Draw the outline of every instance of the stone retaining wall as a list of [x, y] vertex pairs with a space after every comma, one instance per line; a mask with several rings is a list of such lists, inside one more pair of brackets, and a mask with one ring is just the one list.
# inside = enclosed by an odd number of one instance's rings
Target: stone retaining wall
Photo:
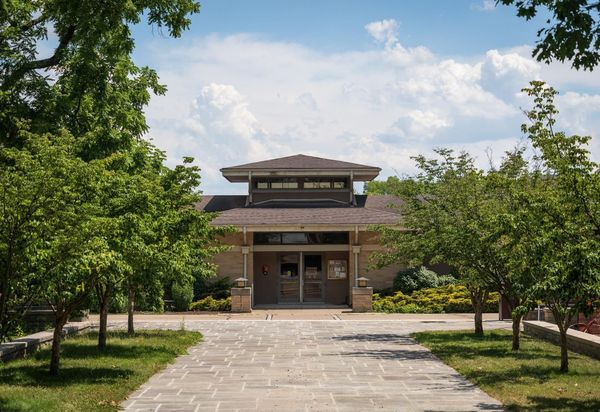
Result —
[[[0, 361], [5, 361], [25, 356], [30, 353], [34, 352], [45, 344], [51, 343], [53, 336], [53, 330], [35, 333], [6, 343], [0, 344]], [[66, 325], [63, 330], [63, 336], [73, 335], [90, 328], [91, 323], [87, 321], [82, 322], [71, 322]]]
[[[567, 335], [567, 339], [568, 349], [572, 351], [590, 356], [595, 358], [600, 359], [600, 337], [587, 333], [580, 332], [569, 328]], [[523, 321], [524, 333], [556, 344], [560, 344], [560, 334], [557, 326], [551, 323], [542, 321]]]

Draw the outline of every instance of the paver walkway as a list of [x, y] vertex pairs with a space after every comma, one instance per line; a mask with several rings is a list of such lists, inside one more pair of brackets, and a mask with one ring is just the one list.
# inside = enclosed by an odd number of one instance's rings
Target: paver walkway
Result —
[[[356, 411], [379, 410], [401, 411], [502, 410], [501, 404], [461, 377], [456, 371], [442, 363], [427, 350], [408, 337], [408, 333], [419, 330], [462, 329], [472, 328], [472, 322], [340, 321], [260, 321], [211, 320], [205, 321], [186, 321], [187, 330], [200, 330], [204, 335], [204, 341], [193, 347], [164, 371], [154, 376], [123, 403], [123, 407], [131, 411], [327, 411]], [[180, 328], [176, 321], [140, 323], [139, 327]], [[486, 322], [488, 327], [507, 327], [503, 322]], [[112, 327], [123, 327], [119, 320]]]

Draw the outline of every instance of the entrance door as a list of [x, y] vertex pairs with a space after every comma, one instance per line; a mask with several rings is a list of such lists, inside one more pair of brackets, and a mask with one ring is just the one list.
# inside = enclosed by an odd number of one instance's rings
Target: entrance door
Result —
[[322, 255], [311, 255], [307, 254], [303, 255], [304, 261], [303, 267], [304, 271], [303, 276], [303, 302], [323, 302], [323, 274]]
[[280, 255], [279, 264], [280, 268], [279, 277], [279, 303], [296, 303], [300, 302], [299, 255], [297, 252], [292, 254], [284, 254]]

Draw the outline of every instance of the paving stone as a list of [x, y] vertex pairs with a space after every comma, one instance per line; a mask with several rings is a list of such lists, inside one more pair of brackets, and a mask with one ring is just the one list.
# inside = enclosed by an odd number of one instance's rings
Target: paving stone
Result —
[[[170, 411], [184, 410], [209, 411], [362, 411], [369, 410], [400, 411], [463, 411], [502, 410], [502, 405], [470, 383], [410, 338], [409, 334], [414, 331], [464, 329], [473, 327], [471, 321], [434, 322], [389, 322], [377, 320], [316, 321], [304, 320], [282, 321], [232, 320], [186, 320], [186, 329], [202, 331], [204, 340], [152, 378], [121, 405], [126, 411], [147, 410]], [[141, 322], [138, 329], [180, 329], [179, 321]], [[487, 327], [506, 327], [506, 323], [496, 322]], [[117, 322], [111, 328], [125, 327]]]

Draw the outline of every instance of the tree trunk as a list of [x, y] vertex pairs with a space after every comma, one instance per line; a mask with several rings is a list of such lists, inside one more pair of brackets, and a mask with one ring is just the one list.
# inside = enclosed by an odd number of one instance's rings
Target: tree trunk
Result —
[[478, 336], [483, 336], [484, 332], [483, 327], [483, 316], [482, 305], [478, 304], [477, 303], [475, 310], [474, 320], [475, 324], [475, 334]]
[[560, 372], [568, 372], [569, 368], [568, 354], [567, 343], [567, 329], [563, 327], [563, 326], [559, 324], [560, 337], [561, 357], [561, 361]]
[[512, 318], [512, 351], [516, 351], [520, 350], [520, 327], [522, 316], [523, 315], [514, 315], [513, 313]]
[[133, 288], [131, 287], [129, 288], [128, 297], [128, 334], [134, 334], [135, 332], [133, 315], [134, 317], [134, 307], [135, 303], [134, 300], [135, 296], [135, 292]]
[[61, 347], [62, 335], [63, 328], [68, 318], [68, 313], [63, 313], [57, 317], [55, 321], [55, 326], [53, 334], [51, 353], [50, 374], [53, 375], [58, 375], [60, 363], [60, 351]]
[[475, 335], [479, 336], [483, 336], [484, 332], [483, 325], [483, 312], [485, 301], [487, 298], [488, 292], [481, 289], [477, 289], [470, 291], [470, 294], [472, 305], [474, 312], [474, 319]]
[[100, 301], [100, 314], [99, 325], [98, 344], [98, 348], [103, 351], [106, 347], [107, 335], [107, 317], [108, 315], [109, 297], [107, 293]]
[[560, 336], [561, 358], [561, 362], [560, 371], [565, 373], [568, 372], [569, 368], [567, 341], [567, 332], [570, 325], [572, 315], [569, 312], [569, 310], [563, 311], [559, 310], [561, 306], [560, 303], [553, 302], [552, 304], [548, 304], [554, 316], [556, 324], [559, 330]]
[[100, 307], [100, 312], [98, 342], [98, 348], [103, 351], [106, 347], [107, 335], [107, 322], [108, 310], [112, 289], [109, 285], [103, 288], [101, 284], [96, 284], [96, 292]]

